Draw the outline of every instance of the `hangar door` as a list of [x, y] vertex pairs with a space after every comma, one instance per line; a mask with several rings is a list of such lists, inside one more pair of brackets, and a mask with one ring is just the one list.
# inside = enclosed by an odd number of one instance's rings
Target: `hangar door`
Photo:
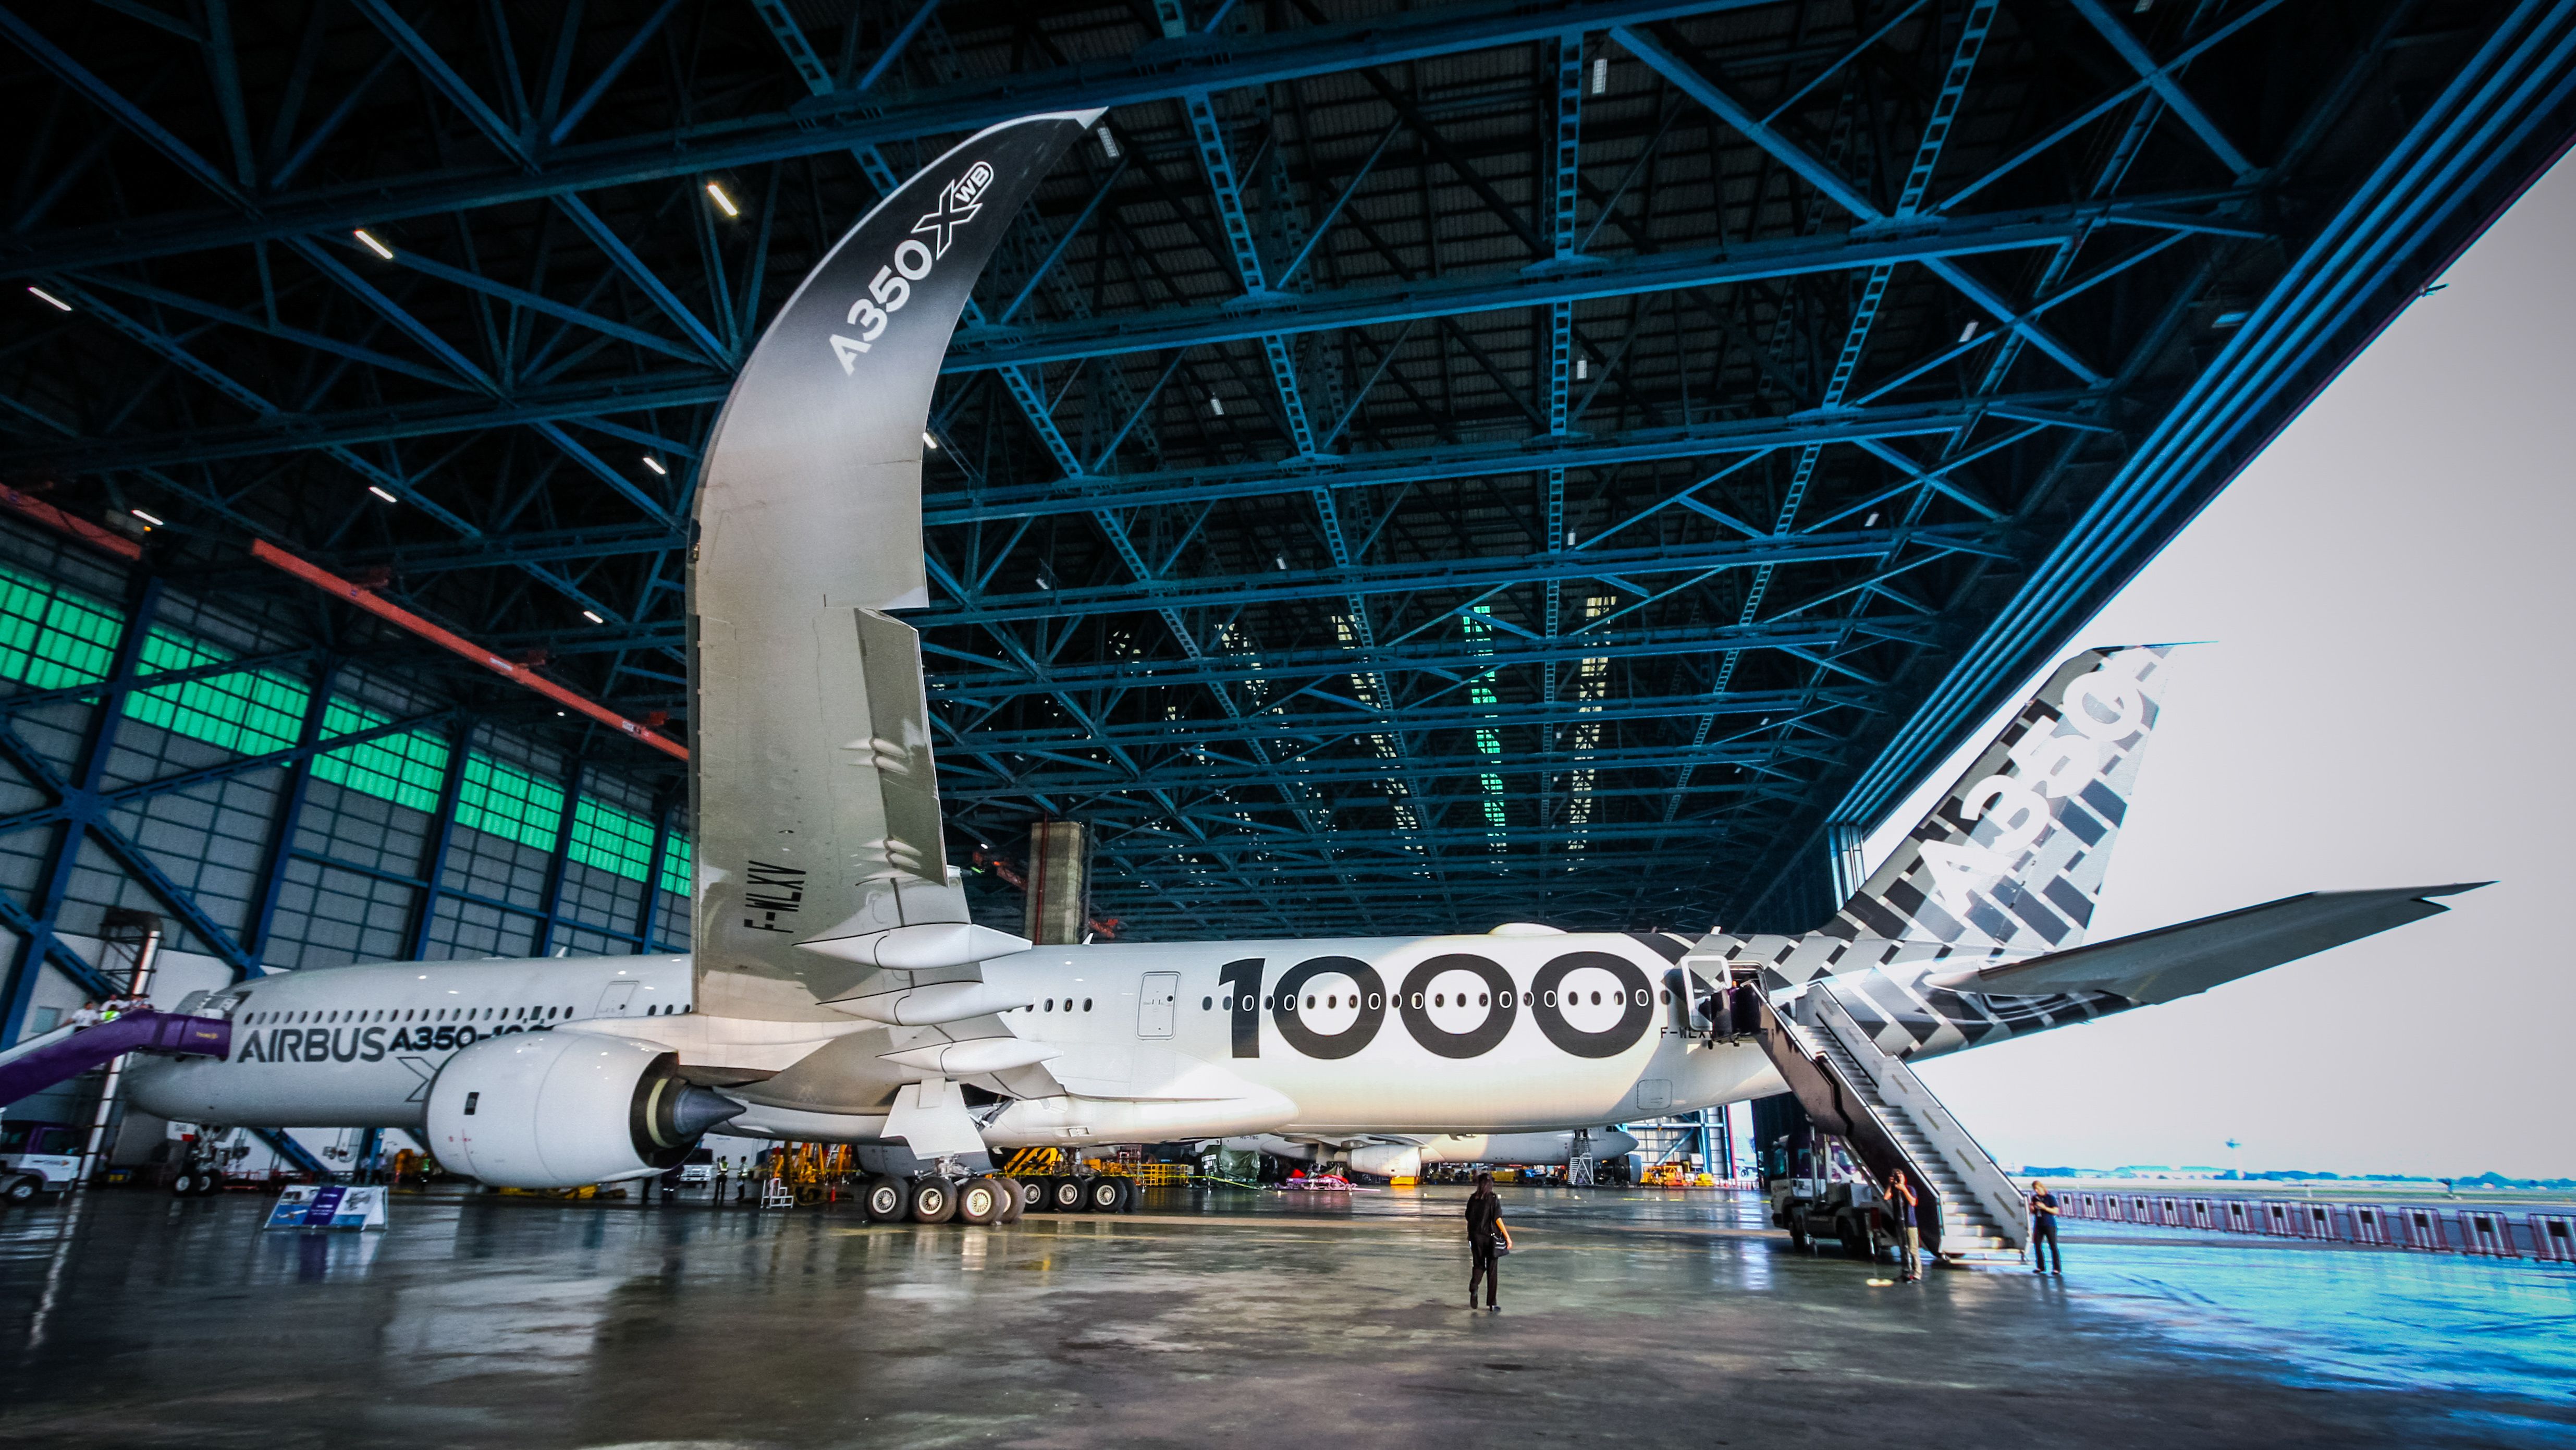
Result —
[[1139, 1036], [1147, 1038], [1170, 1038], [1173, 1034], [1180, 974], [1173, 972], [1145, 973], [1140, 997]]

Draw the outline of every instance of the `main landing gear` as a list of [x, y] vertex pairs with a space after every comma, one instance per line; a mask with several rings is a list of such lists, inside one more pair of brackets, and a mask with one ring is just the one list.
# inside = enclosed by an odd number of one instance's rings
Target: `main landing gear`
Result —
[[862, 1206], [872, 1222], [943, 1223], [956, 1220], [978, 1225], [1005, 1224], [1018, 1220], [1025, 1204], [1025, 1190], [1018, 1180], [1002, 1175], [963, 1176], [926, 1174], [905, 1178], [883, 1175], [868, 1179], [861, 1193]]
[[1027, 1205], [1032, 1211], [1066, 1213], [1120, 1213], [1132, 1211], [1138, 1203], [1138, 1186], [1133, 1179], [1112, 1175], [1086, 1177], [1054, 1176], [1032, 1181]]

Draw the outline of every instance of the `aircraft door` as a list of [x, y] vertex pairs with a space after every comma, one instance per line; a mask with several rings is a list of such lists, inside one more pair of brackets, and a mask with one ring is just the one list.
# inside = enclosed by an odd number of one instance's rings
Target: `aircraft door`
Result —
[[1145, 1038], [1168, 1038], [1173, 1035], [1180, 976], [1177, 972], [1155, 972], [1144, 974], [1140, 996], [1139, 1036]]
[[605, 1016], [624, 1014], [631, 1006], [637, 984], [631, 981], [620, 981], [611, 983], [603, 992], [598, 1002], [595, 1015]]

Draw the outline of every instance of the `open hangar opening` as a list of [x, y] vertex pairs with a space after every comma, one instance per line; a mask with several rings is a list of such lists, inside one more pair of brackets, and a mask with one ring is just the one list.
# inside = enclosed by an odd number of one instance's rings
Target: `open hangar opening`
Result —
[[[348, 962], [685, 953], [691, 946], [687, 562], [699, 461], [737, 368], [799, 280], [875, 201], [966, 134], [1031, 111], [1109, 108], [1013, 225], [951, 344], [923, 446], [926, 675], [948, 839], [979, 921], [1017, 932], [1046, 876], [1034, 824], [1080, 822], [1089, 860], [1051, 941], [1479, 933], [1505, 921], [1624, 931], [1810, 930], [1851, 890], [1861, 837], [2024, 681], [2565, 146], [2573, 21], [2550, 5], [2068, 2], [1377, 4], [1301, 0], [1024, 6], [773, 0], [457, 5], [94, 1], [0, 12], [11, 151], [0, 379], [0, 921], [10, 951], [0, 1048], [117, 989], [126, 922], [157, 918], [169, 993]], [[321, 1174], [364, 1146], [279, 1134], [262, 1152]], [[11, 1112], [84, 1123], [91, 1084]], [[148, 1174], [158, 1126], [143, 1124], [113, 1161]]]

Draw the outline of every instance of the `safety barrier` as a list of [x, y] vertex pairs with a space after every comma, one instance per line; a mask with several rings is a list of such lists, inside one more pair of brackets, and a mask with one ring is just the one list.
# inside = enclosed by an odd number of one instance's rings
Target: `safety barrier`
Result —
[[2215, 1196], [2185, 1197], [2071, 1190], [2058, 1193], [2065, 1219], [2145, 1225], [2504, 1259], [2576, 1265], [2576, 1213], [2524, 1213], [2518, 1225], [2513, 1215], [2493, 1208], [2254, 1199]]
[[2526, 1214], [2526, 1225], [2534, 1257], [2547, 1262], [2576, 1263], [2576, 1215], [2534, 1214]]

